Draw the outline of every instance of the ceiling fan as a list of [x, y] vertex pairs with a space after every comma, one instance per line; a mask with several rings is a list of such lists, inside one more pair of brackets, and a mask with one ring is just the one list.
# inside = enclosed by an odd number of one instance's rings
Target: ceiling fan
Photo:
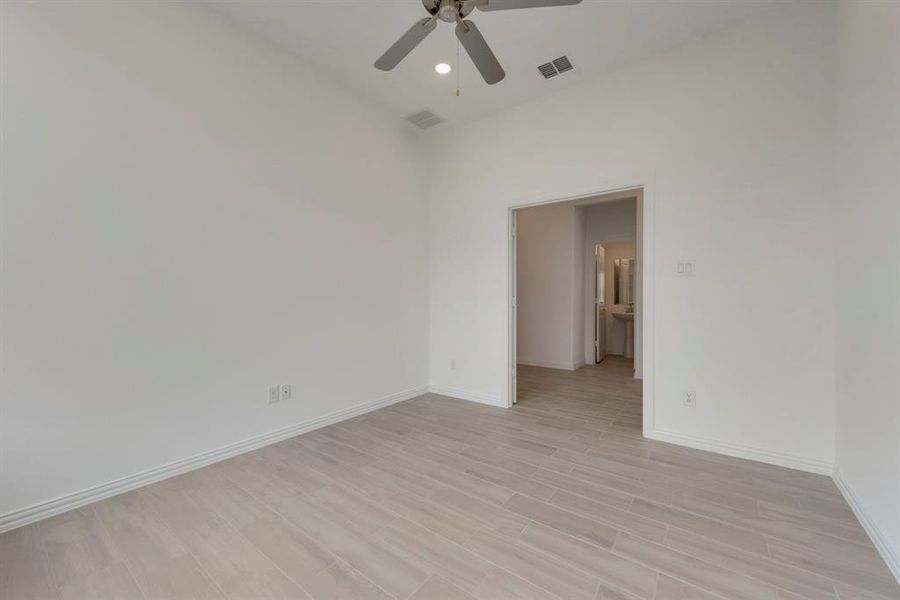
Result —
[[422, 4], [430, 16], [419, 20], [388, 49], [375, 63], [375, 67], [384, 71], [390, 71], [436, 28], [438, 19], [448, 23], [456, 23], [455, 34], [487, 84], [494, 84], [505, 78], [505, 73], [492, 51], [474, 23], [465, 19], [475, 8], [484, 11], [560, 6], [578, 4], [582, 0], [422, 0]]

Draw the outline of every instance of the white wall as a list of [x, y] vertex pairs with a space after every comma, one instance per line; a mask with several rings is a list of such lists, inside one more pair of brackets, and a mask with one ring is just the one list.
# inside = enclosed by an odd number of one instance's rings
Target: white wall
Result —
[[636, 198], [610, 201], [585, 206], [585, 222], [587, 241], [591, 246], [595, 243], [618, 241], [634, 241], [636, 233]]
[[517, 363], [563, 369], [572, 369], [578, 366], [580, 352], [575, 353], [575, 343], [580, 348], [583, 340], [575, 335], [576, 329], [582, 329], [581, 305], [578, 301], [576, 251], [583, 239], [583, 230], [579, 221], [579, 213], [572, 204], [552, 204], [519, 210], [517, 216]]
[[851, 498], [896, 576], [900, 579], [900, 173], [900, 4], [893, 2], [850, 2], [841, 3], [838, 16], [837, 73], [838, 105], [837, 147], [840, 200], [836, 217], [840, 227], [836, 240], [837, 306], [837, 438], [836, 477]]
[[[434, 389], [453, 390], [469, 398], [503, 405], [507, 400], [508, 329], [507, 310], [507, 209], [512, 205], [598, 191], [605, 183], [644, 180], [652, 187], [654, 231], [652, 235], [655, 302], [655, 433], [681, 442], [752, 455], [765, 460], [828, 471], [834, 455], [834, 317], [832, 125], [832, 7], [825, 3], [796, 3], [738, 27], [585, 84], [468, 125], [432, 132], [434, 159], [451, 158], [465, 177], [437, 173], [431, 193], [431, 291], [430, 378]], [[693, 278], [675, 277], [676, 261], [694, 259], [699, 273]], [[697, 409], [683, 407], [682, 392], [697, 391]], [[448, 368], [454, 356], [459, 368]]]
[[[373, 109], [284, 54], [200, 9], [174, 3], [2, 2], [0, 6], [2, 213], [2, 401], [0, 425], [0, 514], [366, 402], [420, 390], [427, 384], [427, 246], [418, 153], [404, 124]], [[294, 400], [268, 407], [265, 388], [276, 383], [293, 383]]]

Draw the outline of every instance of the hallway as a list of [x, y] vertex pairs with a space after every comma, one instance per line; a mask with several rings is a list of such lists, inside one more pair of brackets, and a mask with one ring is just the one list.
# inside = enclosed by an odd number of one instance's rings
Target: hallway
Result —
[[522, 365], [518, 365], [518, 407], [552, 411], [572, 417], [598, 420], [610, 425], [609, 431], [641, 437], [642, 406], [641, 381], [633, 378], [633, 360], [609, 354], [601, 364], [586, 365], [574, 371], [567, 371]]

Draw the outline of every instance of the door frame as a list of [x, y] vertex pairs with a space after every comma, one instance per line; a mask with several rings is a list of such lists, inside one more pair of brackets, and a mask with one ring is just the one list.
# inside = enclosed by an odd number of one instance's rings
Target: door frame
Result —
[[[590, 295], [591, 309], [590, 313], [593, 317], [592, 363], [597, 365], [604, 360], [606, 355], [605, 349], [606, 343], [606, 327], [605, 316], [606, 312], [605, 301], [601, 309], [602, 296], [597, 295], [601, 288], [605, 296], [605, 281], [601, 281], [599, 266], [601, 262], [598, 251], [602, 250], [605, 258], [605, 248], [601, 242], [590, 243], [593, 249], [592, 286]], [[601, 358], [601, 338], [603, 342], [603, 350]], [[600, 319], [602, 310], [604, 319]], [[588, 313], [583, 311], [584, 316]], [[605, 269], [603, 276], [605, 280]], [[584, 299], [587, 300], [587, 294]]]
[[639, 232], [638, 241], [641, 245], [641, 302], [639, 318], [641, 326], [643, 433], [645, 437], [652, 433], [654, 423], [655, 339], [654, 237], [655, 193], [654, 179], [651, 175], [621, 180], [601, 182], [586, 189], [557, 193], [544, 193], [530, 199], [522, 199], [507, 204], [508, 270], [508, 291], [507, 296], [508, 336], [507, 390], [506, 407], [514, 405], [517, 387], [516, 324], [517, 301], [516, 296], [516, 211], [525, 208], [550, 204], [575, 201], [595, 196], [642, 189], [642, 201], [638, 206]]

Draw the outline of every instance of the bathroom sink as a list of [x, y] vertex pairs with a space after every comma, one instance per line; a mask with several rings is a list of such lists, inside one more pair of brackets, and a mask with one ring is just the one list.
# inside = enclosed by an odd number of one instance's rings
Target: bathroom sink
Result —
[[613, 312], [612, 315], [616, 320], [622, 321], [625, 329], [625, 339], [624, 356], [627, 358], [633, 358], [634, 345], [633, 341], [634, 335], [634, 312]]

